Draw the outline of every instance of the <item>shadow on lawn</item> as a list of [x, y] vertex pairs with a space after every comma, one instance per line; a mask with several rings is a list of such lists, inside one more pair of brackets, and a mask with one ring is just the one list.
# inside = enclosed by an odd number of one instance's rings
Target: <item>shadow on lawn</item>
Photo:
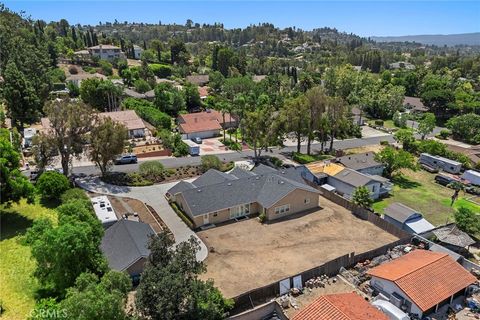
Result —
[[0, 240], [4, 240], [12, 238], [16, 236], [25, 234], [26, 230], [32, 226], [33, 221], [15, 212], [0, 211]]
[[393, 183], [398, 186], [402, 189], [412, 189], [421, 186], [421, 184], [415, 181], [410, 180], [406, 177], [402, 175], [398, 175], [393, 177], [392, 180]]

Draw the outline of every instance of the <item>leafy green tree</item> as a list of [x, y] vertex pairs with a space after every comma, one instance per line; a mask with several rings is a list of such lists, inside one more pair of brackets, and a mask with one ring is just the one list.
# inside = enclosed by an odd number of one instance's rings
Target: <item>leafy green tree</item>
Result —
[[61, 194], [60, 199], [62, 204], [65, 204], [71, 201], [75, 201], [79, 200], [84, 201], [90, 203], [90, 198], [89, 198], [84, 190], [79, 188], [72, 188], [65, 191]]
[[284, 129], [286, 135], [294, 137], [297, 142], [297, 152], [300, 153], [301, 149], [301, 143], [304, 139], [309, 133], [309, 107], [307, 99], [303, 96], [287, 100], [284, 107], [281, 111], [282, 122]]
[[426, 136], [427, 135], [431, 133], [434, 129], [436, 125], [436, 118], [434, 114], [432, 113], [426, 113], [423, 118], [419, 121], [417, 130], [421, 135], [421, 139], [424, 140]]
[[41, 174], [37, 182], [36, 187], [40, 193], [43, 199], [48, 200], [56, 199], [60, 195], [64, 192], [70, 188], [70, 184], [67, 178], [62, 174], [55, 171], [48, 171]]
[[461, 230], [473, 235], [477, 234], [480, 230], [480, 216], [476, 214], [471, 210], [465, 207], [461, 207], [455, 211], [454, 216], [456, 224]]
[[394, 139], [398, 142], [402, 144], [403, 149], [406, 151], [414, 151], [412, 150], [415, 146], [415, 138], [413, 130], [409, 128], [404, 128], [397, 131], [396, 131], [394, 135]]
[[12, 120], [13, 125], [21, 129], [25, 123], [31, 123], [38, 119], [41, 109], [41, 101], [36, 92], [34, 86], [29, 82], [24, 74], [18, 69], [16, 64], [13, 61], [8, 63], [4, 72], [3, 95], [8, 108], [8, 114]]
[[[8, 137], [9, 135], [7, 130], [7, 138], [4, 134], [0, 135], [0, 204], [7, 204], [11, 202], [17, 202], [22, 198], [26, 198], [29, 203], [34, 202], [34, 187], [23, 174], [19, 171], [20, 159], [20, 155], [13, 147]], [[7, 129], [1, 129], [2, 131]]]
[[172, 123], [172, 118], [165, 113], [157, 109], [151, 102], [141, 99], [127, 98], [123, 100], [122, 104], [126, 109], [135, 110], [136, 112], [142, 119], [156, 127], [158, 129], [165, 129], [170, 130]]
[[162, 54], [161, 56], [162, 51], [164, 48], [163, 44], [160, 40], [156, 39], [155, 39], [150, 42], [150, 47], [156, 52], [157, 56], [157, 59], [160, 63], [162, 59]]
[[202, 104], [198, 88], [196, 85], [187, 82], [183, 89], [185, 98], [186, 106], [188, 110], [194, 110], [199, 108], [203, 105]]
[[131, 281], [126, 274], [114, 271], [109, 271], [99, 281], [98, 276], [92, 273], [83, 273], [76, 279], [75, 286], [68, 289], [65, 299], [59, 303], [59, 307], [67, 314], [69, 318], [82, 320], [99, 319], [111, 320], [124, 319], [128, 319], [125, 310], [125, 305], [127, 293], [131, 286]]
[[122, 153], [128, 136], [127, 129], [122, 123], [116, 122], [109, 117], [105, 117], [98, 122], [92, 129], [90, 133], [90, 152], [89, 154], [90, 160], [94, 162], [100, 169], [103, 177], [107, 173], [115, 157]]
[[417, 170], [417, 166], [414, 157], [409, 152], [402, 150], [397, 150], [390, 146], [386, 146], [382, 151], [378, 152], [375, 156], [375, 160], [381, 163], [385, 166], [384, 170], [384, 174], [387, 178], [391, 178], [395, 174], [401, 169], [406, 169]]
[[90, 132], [95, 115], [90, 107], [81, 102], [67, 99], [62, 100], [54, 100], [45, 106], [45, 112], [50, 124], [48, 136], [60, 155], [63, 172], [65, 176], [69, 176], [69, 168], [72, 156], [80, 157], [84, 150], [86, 139], [86, 135]]
[[52, 141], [46, 134], [41, 132], [34, 136], [32, 142], [32, 150], [37, 168], [39, 172], [43, 172], [45, 168], [53, 162], [56, 152], [55, 146]]
[[467, 143], [478, 144], [480, 143], [480, 115], [474, 114], [467, 114], [455, 117], [448, 120], [447, 125], [448, 128], [451, 129], [452, 134], [455, 139], [467, 142]]
[[34, 320], [38, 319], [53, 320], [60, 318], [66, 318], [67, 316], [66, 311], [61, 309], [57, 301], [53, 298], [43, 298], [36, 302], [34, 309], [30, 313], [28, 320]]
[[114, 84], [109, 80], [105, 80], [94, 78], [90, 78], [82, 81], [80, 89], [80, 97], [84, 102], [101, 111], [113, 111], [118, 109], [120, 99], [122, 92], [120, 88]]
[[173, 87], [171, 84], [165, 83], [161, 83], [155, 87], [155, 99], [154, 104], [159, 110], [168, 114], [176, 117], [180, 111], [185, 110], [186, 105], [184, 96], [183, 96], [182, 92]]
[[[323, 120], [324, 119], [327, 107], [327, 96], [323, 87], [318, 86], [307, 90], [305, 95], [308, 102], [308, 116], [309, 122], [308, 126], [307, 147], [307, 154], [311, 154], [311, 143], [314, 137], [315, 131], [322, 132], [321, 134], [322, 136], [324, 131]], [[322, 148], [323, 151], [323, 145]]]
[[184, 64], [188, 63], [189, 55], [184, 42], [181, 40], [177, 38], [172, 38], [169, 42], [171, 57], [171, 63], [172, 65], [179, 64]]
[[157, 77], [162, 78], [166, 78], [171, 76], [173, 71], [171, 66], [163, 64], [150, 64], [149, 66], [152, 71]]
[[393, 114], [393, 118], [392, 119], [395, 125], [396, 126], [402, 128], [406, 128], [407, 124], [407, 118], [404, 114], [400, 114], [400, 113], [401, 112], [397, 111]]
[[214, 287], [212, 282], [199, 280], [198, 276], [205, 271], [205, 266], [196, 259], [196, 253], [199, 249], [198, 242], [193, 238], [174, 246], [174, 240], [165, 232], [161, 232], [151, 239], [149, 246], [151, 252], [145, 267], [140, 284], [137, 289], [136, 306], [140, 313], [153, 319], [163, 319], [167, 320], [174, 319], [224, 319], [228, 310], [233, 306], [232, 301], [223, 298], [219, 290]]
[[102, 73], [103, 74], [106, 76], [112, 76], [113, 74], [113, 67], [111, 63], [107, 61], [102, 59], [99, 63]]
[[209, 170], [210, 169], [215, 169], [221, 171], [223, 166], [223, 164], [219, 158], [217, 156], [213, 155], [206, 155], [201, 157], [201, 163], [202, 171], [205, 172]]
[[370, 208], [373, 202], [370, 192], [367, 187], [363, 186], [359, 186], [361, 187], [356, 188], [353, 194], [352, 199], [353, 203], [354, 203], [359, 206], [367, 209]]
[[152, 160], [150, 161], [146, 161], [141, 163], [139, 167], [139, 172], [144, 178], [154, 182], [163, 180], [165, 178], [165, 174], [166, 172], [164, 167], [162, 163], [158, 161]]
[[217, 59], [218, 71], [226, 78], [229, 74], [229, 69], [232, 65], [233, 63], [234, 53], [232, 49], [230, 48], [221, 48], [220, 50], [219, 48], [217, 55]]

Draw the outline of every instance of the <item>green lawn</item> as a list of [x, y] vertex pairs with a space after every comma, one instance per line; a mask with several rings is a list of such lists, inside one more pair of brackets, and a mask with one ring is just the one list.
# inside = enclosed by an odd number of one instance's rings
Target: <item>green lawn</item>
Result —
[[293, 155], [292, 159], [297, 162], [301, 164], [305, 164], [317, 161], [333, 158], [331, 157], [333, 156], [329, 155], [314, 154], [310, 155], [301, 153], [294, 152]]
[[454, 191], [452, 189], [444, 187], [434, 182], [435, 175], [422, 170], [415, 172], [406, 169], [401, 177], [394, 180], [394, 187], [390, 197], [378, 201], [373, 204], [373, 208], [376, 212], [383, 213], [384, 209], [392, 202], [400, 202], [422, 213], [424, 217], [434, 225], [439, 225], [454, 221], [453, 214], [455, 209], [464, 206], [476, 212], [480, 213], [480, 206], [466, 199], [471, 196], [462, 192], [459, 198], [452, 207], [450, 207], [451, 197]]
[[37, 281], [33, 276], [35, 266], [35, 262], [31, 256], [29, 247], [21, 244], [22, 238], [27, 228], [32, 224], [34, 220], [44, 217], [49, 218], [56, 222], [56, 214], [54, 210], [44, 207], [38, 203], [29, 205], [23, 200], [18, 204], [14, 204], [9, 208], [0, 207], [1, 230], [0, 247], [0, 297], [6, 310], [0, 319], [26, 319], [29, 313], [35, 304], [34, 295], [38, 285]]
[[[383, 120], [384, 122], [383, 127], [390, 129], [394, 129], [398, 127], [394, 124], [393, 120]], [[375, 125], [375, 119], [371, 120], [366, 121], [371, 125]]]

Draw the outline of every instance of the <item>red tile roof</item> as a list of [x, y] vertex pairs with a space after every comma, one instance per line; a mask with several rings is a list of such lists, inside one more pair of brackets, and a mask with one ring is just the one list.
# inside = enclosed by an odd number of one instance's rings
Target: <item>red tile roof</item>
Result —
[[349, 293], [333, 294], [319, 297], [293, 317], [292, 320], [388, 320], [387, 316], [372, 306], [359, 295], [353, 292]]
[[456, 293], [462, 290], [477, 280], [477, 279], [447, 254], [418, 249], [399, 258], [371, 269], [368, 273], [373, 276], [394, 282], [422, 311], [426, 311]]
[[[221, 125], [223, 122], [223, 118], [222, 113], [215, 110], [210, 111], [206, 112], [183, 114], [178, 117], [179, 126], [181, 133], [191, 133], [205, 131], [214, 130], [218, 130], [222, 129]], [[225, 122], [227, 123], [236, 121], [229, 113], [225, 113]]]

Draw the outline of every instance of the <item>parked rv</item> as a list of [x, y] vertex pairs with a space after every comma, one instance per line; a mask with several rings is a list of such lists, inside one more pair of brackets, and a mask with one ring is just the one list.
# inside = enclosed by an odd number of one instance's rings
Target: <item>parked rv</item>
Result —
[[192, 156], [198, 156], [200, 153], [200, 146], [196, 143], [190, 140], [187, 139], [182, 141], [189, 146], [189, 154]]
[[431, 155], [427, 153], [421, 153], [419, 160], [420, 164], [424, 165], [444, 171], [449, 173], [456, 174], [460, 173], [462, 168], [462, 164], [456, 161], [442, 157], [436, 156]]

